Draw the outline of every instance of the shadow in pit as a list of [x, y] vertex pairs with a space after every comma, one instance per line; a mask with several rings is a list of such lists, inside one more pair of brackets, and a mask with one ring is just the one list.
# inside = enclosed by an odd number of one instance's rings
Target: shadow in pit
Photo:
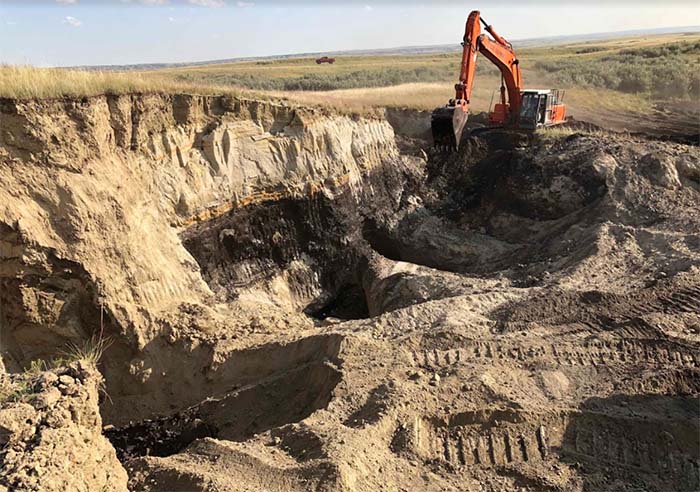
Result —
[[327, 299], [322, 298], [311, 303], [304, 309], [304, 313], [315, 319], [322, 320], [329, 318], [335, 318], [344, 320], [359, 319], [364, 319], [370, 316], [369, 310], [365, 294], [361, 286], [355, 283], [351, 283], [340, 287], [335, 295], [331, 296]]
[[143, 421], [138, 423], [105, 431], [106, 436], [116, 448], [118, 457], [122, 461], [145, 455], [165, 457], [180, 452], [195, 440], [206, 437], [212, 437], [235, 441], [244, 441], [259, 433], [303, 420], [317, 410], [325, 408], [331, 400], [334, 389], [341, 379], [341, 372], [330, 362], [314, 362], [293, 369], [288, 372], [240, 389], [219, 398], [212, 398], [170, 417]]
[[582, 403], [581, 412], [573, 413], [567, 423], [561, 447], [562, 460], [578, 468], [583, 479], [584, 490], [588, 492], [600, 492], [613, 490], [676, 491], [700, 491], [700, 399], [691, 397], [644, 395], [615, 395], [608, 398], [591, 398]]
[[[427, 187], [422, 197], [425, 205], [402, 216], [397, 222], [385, 223], [369, 219], [364, 222], [363, 236], [376, 252], [393, 260], [414, 263], [445, 271], [483, 275], [510, 270], [516, 281], [535, 284], [548, 266], [540, 264], [552, 258], [575, 262], [590, 255], [589, 240], [571, 245], [571, 227], [575, 224], [585, 226], [599, 222], [604, 211], [600, 204], [607, 191], [607, 183], [592, 166], [590, 156], [583, 151], [564, 161], [555, 154], [541, 155], [529, 149], [510, 148], [506, 145], [487, 144], [471, 138], [458, 153], [449, 155], [433, 154], [427, 164]], [[575, 234], [587, 234], [585, 227]]]

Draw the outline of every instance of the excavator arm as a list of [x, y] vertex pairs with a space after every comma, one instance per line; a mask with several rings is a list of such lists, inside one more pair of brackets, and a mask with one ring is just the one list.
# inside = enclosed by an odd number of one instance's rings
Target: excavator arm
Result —
[[[432, 117], [432, 128], [435, 145], [453, 148], [458, 147], [467, 119], [478, 54], [480, 53], [497, 66], [501, 72], [503, 83], [501, 90], [501, 101], [496, 107], [490, 118], [492, 122], [503, 124], [508, 122], [515, 123], [520, 107], [520, 94], [522, 87], [522, 77], [519, 63], [510, 43], [503, 38], [481, 18], [479, 11], [472, 11], [469, 16], [466, 24], [459, 81], [455, 86], [455, 100], [450, 100], [447, 106], [434, 110]], [[491, 38], [481, 32], [481, 22]]]

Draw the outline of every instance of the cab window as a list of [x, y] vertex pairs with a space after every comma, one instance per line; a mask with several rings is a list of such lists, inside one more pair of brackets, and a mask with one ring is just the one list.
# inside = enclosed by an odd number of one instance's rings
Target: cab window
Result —
[[538, 112], [540, 99], [539, 95], [535, 94], [524, 94], [522, 99], [521, 114], [520, 113], [521, 120], [536, 120]]

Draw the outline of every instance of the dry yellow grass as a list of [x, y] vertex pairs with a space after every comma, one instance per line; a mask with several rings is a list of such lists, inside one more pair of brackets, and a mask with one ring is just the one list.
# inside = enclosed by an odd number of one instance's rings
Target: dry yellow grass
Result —
[[[324, 91], [265, 91], [269, 96], [288, 99], [297, 103], [329, 106], [346, 111], [361, 112], [367, 112], [376, 108], [389, 107], [400, 107], [424, 110], [430, 110], [447, 103], [448, 99], [454, 96], [454, 82], [436, 82], [434, 83], [412, 83], [386, 87], [351, 89]], [[477, 112], [488, 110], [493, 96], [495, 102], [498, 95], [499, 79], [488, 77], [479, 80], [479, 87], [474, 86], [472, 110]]]
[[230, 93], [237, 94], [244, 92], [237, 88], [229, 86], [224, 87], [207, 84], [182, 83], [156, 73], [136, 72], [105, 72], [41, 68], [25, 66], [1, 65], [0, 70], [0, 97], [19, 99], [42, 99], [69, 96], [89, 96], [103, 94], [118, 94], [152, 92], [172, 93], [177, 92], [212, 93]]
[[[454, 96], [453, 83], [413, 83], [387, 87], [327, 91], [265, 92], [270, 97], [287, 99], [294, 103], [332, 107], [343, 112], [350, 113], [371, 114], [382, 108], [389, 107], [397, 107], [431, 111], [435, 108], [446, 104], [449, 98]], [[564, 102], [567, 106], [567, 114], [581, 120], [616, 129], [626, 128], [630, 118], [637, 114], [647, 111], [654, 103], [643, 95], [621, 93], [613, 90], [597, 88], [573, 88], [566, 90]], [[498, 98], [499, 78], [481, 77], [475, 84], [472, 96], [471, 112], [476, 113], [489, 110]], [[547, 82], [535, 77], [526, 81], [528, 88], [548, 88]]]

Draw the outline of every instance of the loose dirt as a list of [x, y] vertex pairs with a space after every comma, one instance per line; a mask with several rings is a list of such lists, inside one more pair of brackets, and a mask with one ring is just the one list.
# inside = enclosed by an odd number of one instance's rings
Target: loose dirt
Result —
[[108, 397], [99, 399], [105, 433], [128, 473], [130, 490], [161, 491], [398, 491], [555, 491], [692, 491], [700, 488], [700, 165], [697, 146], [595, 130], [524, 138], [492, 131], [467, 140], [456, 154], [433, 152], [425, 138], [425, 115], [394, 111], [385, 120], [343, 116], [310, 109], [230, 98], [138, 95], [35, 103], [3, 102], [0, 167], [5, 184], [0, 191], [0, 289], [3, 363], [11, 373], [100, 331], [113, 340], [100, 365]]

